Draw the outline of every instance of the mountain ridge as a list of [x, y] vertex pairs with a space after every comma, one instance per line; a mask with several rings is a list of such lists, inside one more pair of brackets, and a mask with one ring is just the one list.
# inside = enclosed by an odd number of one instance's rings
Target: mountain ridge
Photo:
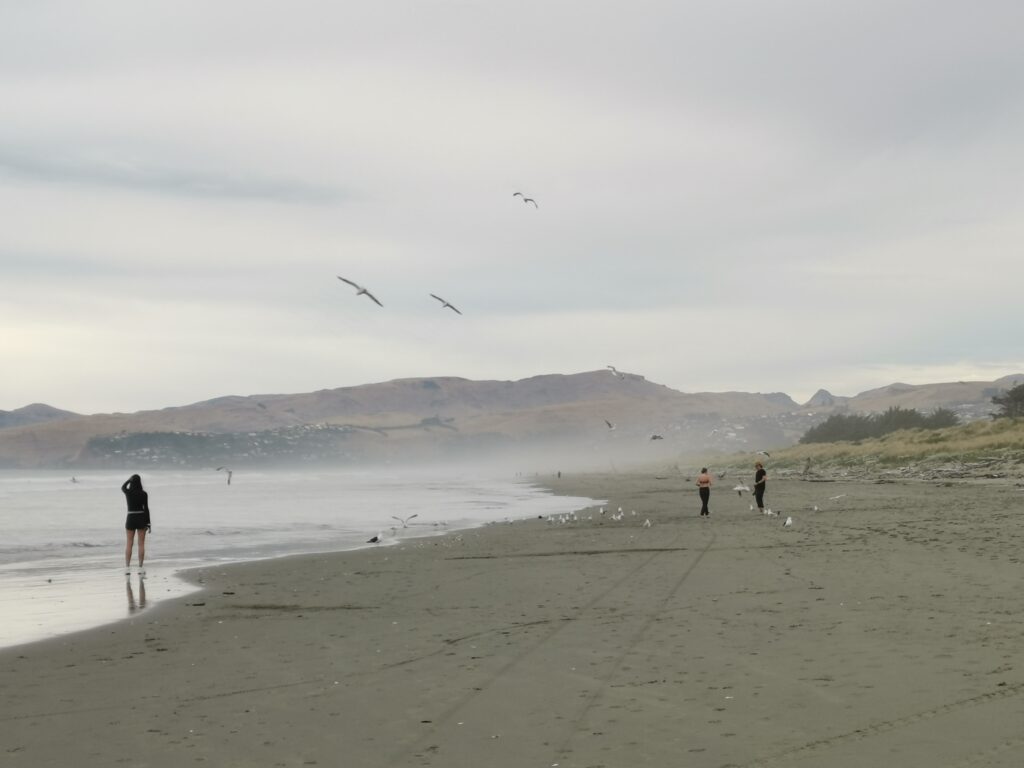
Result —
[[[517, 380], [474, 380], [449, 376], [409, 378], [294, 394], [225, 395], [187, 405], [127, 413], [82, 415], [38, 405], [59, 414], [45, 421], [0, 428], [0, 467], [101, 466], [140, 460], [182, 466], [216, 462], [331, 461], [337, 456], [346, 463], [410, 460], [543, 446], [551, 451], [625, 459], [655, 452], [646, 442], [658, 434], [660, 454], [690, 450], [732, 452], [793, 444], [807, 429], [837, 411], [865, 412], [897, 406], [925, 410], [948, 406], [966, 422], [988, 415], [992, 394], [1024, 377], [1018, 373], [989, 382], [951, 382], [929, 385], [892, 384], [844, 399], [822, 390], [801, 406], [784, 393], [682, 392], [637, 375], [600, 370], [570, 374], [544, 374]], [[140, 435], [149, 435], [149, 451]]]

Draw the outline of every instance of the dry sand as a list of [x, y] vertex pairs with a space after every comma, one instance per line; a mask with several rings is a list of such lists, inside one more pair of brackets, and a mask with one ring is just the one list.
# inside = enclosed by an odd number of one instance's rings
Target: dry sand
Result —
[[6, 768], [64, 766], [493, 766], [582, 768], [649, 766], [928, 766], [1019, 766], [1024, 764], [1024, 494], [1010, 485], [771, 482], [767, 501], [795, 519], [791, 529], [748, 510], [748, 499], [720, 487], [713, 492], [710, 519], [699, 519], [696, 491], [680, 481], [635, 475], [552, 478], [556, 490], [606, 499], [627, 513], [621, 523], [587, 510], [576, 523], [518, 522], [356, 553], [296, 557], [194, 572], [206, 591], [143, 611], [119, 624], [0, 652], [0, 755]]

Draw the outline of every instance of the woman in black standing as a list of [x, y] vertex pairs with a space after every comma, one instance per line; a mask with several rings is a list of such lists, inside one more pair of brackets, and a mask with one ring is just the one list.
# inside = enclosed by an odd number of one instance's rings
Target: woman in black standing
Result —
[[699, 494], [702, 504], [700, 516], [710, 516], [709, 505], [710, 491], [712, 483], [712, 479], [706, 467], [701, 470], [696, 483], [699, 490]]
[[760, 512], [764, 515], [764, 495], [766, 488], [766, 480], [767, 474], [761, 461], [755, 461], [755, 468], [756, 471], [755, 476], [753, 492], [757, 506]]
[[129, 574], [134, 541], [137, 534], [138, 540], [138, 563], [140, 571], [143, 567], [145, 556], [145, 541], [147, 532], [151, 530], [150, 515], [148, 504], [148, 495], [143, 488], [141, 479], [138, 474], [134, 474], [120, 487], [126, 497], [128, 512], [125, 525], [126, 531], [125, 570]]

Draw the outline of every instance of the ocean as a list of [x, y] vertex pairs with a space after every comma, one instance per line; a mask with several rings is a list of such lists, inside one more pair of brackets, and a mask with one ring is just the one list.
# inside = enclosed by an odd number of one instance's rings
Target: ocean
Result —
[[177, 575], [183, 569], [304, 553], [349, 550], [369, 546], [368, 539], [379, 534], [384, 546], [406, 539], [510, 520], [565, 513], [590, 505], [594, 500], [555, 495], [514, 478], [498, 479], [465, 474], [418, 471], [362, 471], [340, 472], [238, 471], [229, 486], [224, 472], [153, 471], [140, 473], [150, 502], [152, 531], [147, 537], [145, 575], [136, 572], [137, 555], [128, 576], [123, 568], [126, 506], [120, 487], [130, 472], [32, 472], [0, 470], [0, 649], [134, 617], [156, 603], [197, 590]]

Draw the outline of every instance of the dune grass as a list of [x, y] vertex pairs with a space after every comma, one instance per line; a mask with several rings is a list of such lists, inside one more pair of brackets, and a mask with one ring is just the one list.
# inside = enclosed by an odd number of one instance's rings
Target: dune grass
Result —
[[915, 429], [898, 431], [878, 438], [849, 442], [802, 444], [772, 452], [772, 465], [799, 467], [810, 459], [813, 465], [832, 465], [859, 464], [869, 461], [890, 465], [898, 465], [913, 462], [985, 461], [996, 460], [1024, 465], [1024, 419], [1001, 419], [972, 422], [966, 425], [934, 430]]

